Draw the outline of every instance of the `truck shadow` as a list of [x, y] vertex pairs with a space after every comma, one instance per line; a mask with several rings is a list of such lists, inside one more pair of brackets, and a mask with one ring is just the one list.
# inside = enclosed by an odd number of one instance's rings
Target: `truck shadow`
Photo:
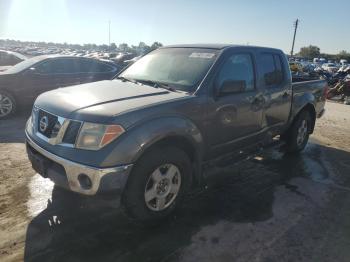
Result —
[[30, 115], [30, 113], [24, 112], [20, 112], [19, 114], [9, 119], [0, 120], [0, 131], [1, 129], [0, 138], [0, 143], [24, 143], [25, 139], [25, 135], [24, 131], [26, 122]]
[[[55, 187], [46, 208], [31, 221], [27, 229], [24, 261], [153, 261], [166, 260], [174, 256], [181, 248], [190, 244], [192, 236], [204, 226], [214, 224], [220, 221], [227, 221], [241, 223], [253, 223], [259, 221], [265, 221], [273, 216], [274, 191], [278, 187], [283, 187], [293, 193], [300, 194], [297, 187], [288, 183], [293, 177], [302, 177], [319, 181], [330, 181], [328, 170], [322, 159], [323, 154], [331, 154], [345, 160], [349, 157], [349, 153], [315, 144], [311, 144], [301, 156], [286, 156], [276, 150], [272, 150], [257, 158], [234, 167], [228, 167], [219, 171], [219, 178], [207, 188], [188, 196], [182, 205], [172, 217], [155, 227], [149, 228], [134, 225], [125, 218], [118, 207], [118, 200], [112, 197], [108, 200], [81, 196], [60, 189]], [[204, 240], [215, 243], [217, 239]]]

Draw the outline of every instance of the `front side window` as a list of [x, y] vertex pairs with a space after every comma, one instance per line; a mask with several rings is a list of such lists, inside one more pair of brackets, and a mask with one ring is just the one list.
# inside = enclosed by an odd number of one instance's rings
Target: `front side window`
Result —
[[220, 88], [225, 82], [230, 81], [237, 82], [241, 82], [243, 87], [241, 91], [250, 91], [254, 90], [254, 69], [251, 55], [247, 54], [235, 54], [230, 57], [224, 64], [219, 72], [217, 80], [217, 84]]
[[214, 62], [217, 56], [218, 50], [195, 48], [166, 48], [156, 50], [143, 57], [124, 71], [119, 77], [123, 77], [136, 80], [145, 80], [157, 82], [168, 85], [176, 89], [188, 92], [192, 92], [204, 77]]

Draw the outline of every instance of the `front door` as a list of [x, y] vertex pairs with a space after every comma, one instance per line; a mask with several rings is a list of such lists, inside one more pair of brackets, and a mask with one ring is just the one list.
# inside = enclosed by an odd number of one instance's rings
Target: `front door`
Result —
[[215, 94], [211, 101], [208, 108], [210, 125], [209, 137], [211, 153], [213, 156], [222, 153], [226, 153], [246, 146], [257, 142], [258, 137], [257, 135], [261, 129], [261, 125], [264, 99], [262, 94], [256, 87], [254, 63], [253, 62], [253, 55], [249, 53], [235, 53], [228, 56], [219, 70], [215, 78]]

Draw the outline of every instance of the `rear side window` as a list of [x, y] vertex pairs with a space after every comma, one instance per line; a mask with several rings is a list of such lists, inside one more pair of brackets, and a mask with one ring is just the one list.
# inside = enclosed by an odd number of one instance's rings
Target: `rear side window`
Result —
[[80, 72], [85, 73], [98, 73], [109, 72], [113, 71], [113, 67], [97, 61], [89, 60], [82, 59], [79, 63], [79, 68]]
[[9, 66], [14, 65], [22, 61], [22, 60], [15, 56], [14, 55], [3, 52], [0, 52], [0, 66]]
[[281, 84], [283, 81], [283, 75], [282, 64], [280, 56], [275, 54], [271, 54], [265, 53], [260, 56], [260, 61], [259, 65], [261, 69], [264, 79], [265, 85], [268, 86], [273, 86]]
[[97, 69], [97, 72], [109, 72], [113, 70], [114, 69], [110, 66], [103, 63], [97, 63], [98, 65], [96, 69]]

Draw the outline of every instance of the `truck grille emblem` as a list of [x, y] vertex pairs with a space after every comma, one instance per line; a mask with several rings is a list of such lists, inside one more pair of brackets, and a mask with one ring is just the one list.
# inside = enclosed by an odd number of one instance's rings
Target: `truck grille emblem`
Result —
[[39, 128], [41, 132], [45, 132], [47, 129], [49, 124], [48, 119], [48, 117], [47, 116], [43, 116], [40, 120], [39, 124]]

